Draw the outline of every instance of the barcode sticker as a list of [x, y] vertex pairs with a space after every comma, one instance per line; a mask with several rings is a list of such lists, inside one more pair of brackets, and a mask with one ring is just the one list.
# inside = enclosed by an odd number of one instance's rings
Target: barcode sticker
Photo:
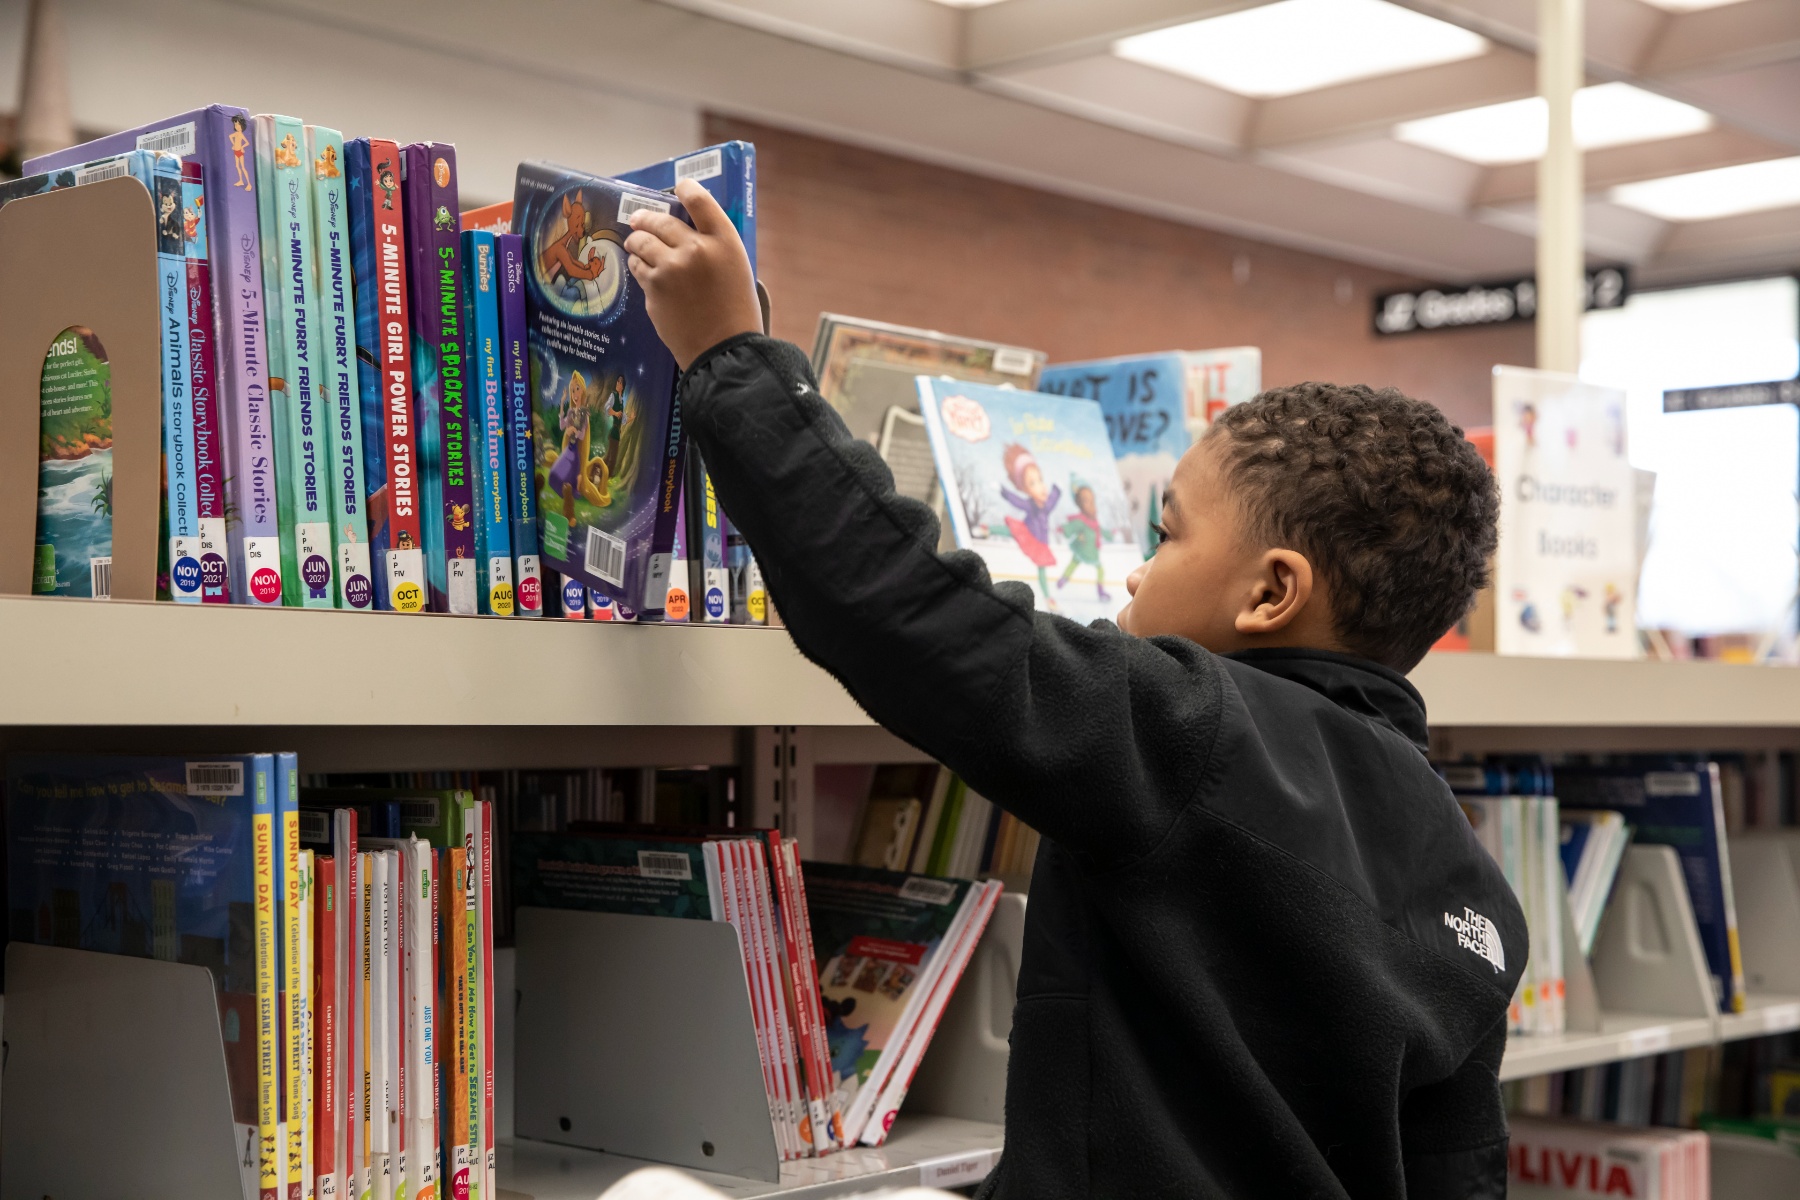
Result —
[[618, 209], [617, 222], [621, 224], [627, 223], [631, 215], [637, 211], [644, 210], [667, 214], [672, 210], [668, 202], [622, 192]]
[[1699, 773], [1691, 771], [1655, 771], [1644, 774], [1645, 794], [1658, 797], [1675, 796], [1695, 796], [1700, 794], [1701, 786]]
[[186, 766], [187, 794], [194, 796], [242, 796], [244, 792], [243, 764], [234, 762], [188, 762]]
[[1034, 354], [1030, 351], [1013, 347], [997, 347], [994, 353], [993, 368], [997, 373], [1017, 375], [1030, 375], [1034, 361]]
[[640, 850], [637, 855], [639, 873], [642, 877], [682, 881], [693, 879], [691, 864], [687, 855], [679, 853], [644, 851]]
[[300, 837], [302, 842], [319, 843], [329, 843], [331, 839], [330, 830], [330, 813], [324, 810], [300, 809], [299, 814]]
[[111, 556], [90, 559], [91, 594], [93, 599], [111, 599], [111, 575], [113, 560]]
[[1443, 768], [1443, 778], [1452, 788], [1467, 791], [1480, 791], [1486, 788], [1486, 777], [1485, 768], [1479, 765], [1450, 765]]
[[677, 160], [674, 165], [675, 181], [689, 180], [700, 181], [717, 177], [723, 174], [722, 153], [715, 148]]
[[614, 586], [623, 586], [623, 576], [626, 554], [626, 544], [624, 540], [591, 526], [587, 530], [587, 540], [585, 550], [585, 562], [587, 569]]
[[80, 186], [99, 182], [110, 179], [128, 177], [130, 173], [130, 161], [122, 156], [98, 162], [76, 169], [74, 176], [75, 185]]
[[400, 801], [402, 825], [408, 827], [434, 826], [440, 823], [439, 799], [432, 797], [419, 797]]
[[900, 898], [919, 901], [941, 906], [954, 900], [956, 896], [956, 886], [948, 881], [919, 877], [914, 877], [907, 880], [899, 890]]
[[991, 1171], [998, 1152], [990, 1148], [922, 1160], [918, 1165], [920, 1186], [930, 1188], [949, 1188], [962, 1187], [982, 1182]]
[[136, 140], [136, 149], [163, 152], [184, 156], [191, 155], [195, 149], [195, 125], [191, 122], [141, 134]]

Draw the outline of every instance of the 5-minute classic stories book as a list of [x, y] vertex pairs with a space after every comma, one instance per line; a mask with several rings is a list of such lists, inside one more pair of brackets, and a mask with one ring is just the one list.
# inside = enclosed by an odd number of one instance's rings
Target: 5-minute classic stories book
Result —
[[539, 163], [524, 163], [517, 174], [514, 229], [524, 238], [534, 444], [540, 449], [536, 470], [544, 566], [605, 593], [641, 614], [662, 610], [669, 581], [670, 558], [682, 486], [682, 432], [674, 392], [677, 368], [649, 322], [642, 291], [628, 274], [623, 246], [632, 212], [646, 208], [688, 219], [679, 204], [652, 191]]
[[980, 553], [995, 581], [1020, 581], [1032, 586], [1036, 607], [1080, 620], [1113, 619], [1127, 600], [1125, 577], [1143, 561], [1131, 508], [1122, 483], [1101, 408], [1087, 400], [924, 376], [918, 379], [921, 409], [939, 478], [946, 483], [947, 508], [957, 545]]

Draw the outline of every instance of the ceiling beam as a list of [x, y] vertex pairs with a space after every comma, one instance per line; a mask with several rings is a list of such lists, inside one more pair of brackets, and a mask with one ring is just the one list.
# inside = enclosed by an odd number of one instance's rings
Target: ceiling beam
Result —
[[860, 0], [847, 4], [829, 0], [657, 0], [661, 4], [753, 29], [899, 66], [949, 73], [960, 69], [965, 12], [928, 0]]
[[1258, 6], [1269, 0], [1009, 0], [965, 12], [964, 68], [975, 73], [1106, 52], [1115, 39]]
[[1800, 57], [1800, 3], [1795, 0], [1750, 0], [1717, 8], [1673, 15], [1637, 68], [1646, 77], [1674, 77], [1715, 72]]
[[1386, 131], [1399, 121], [1528, 97], [1536, 93], [1535, 63], [1531, 57], [1497, 45], [1478, 58], [1357, 81], [1260, 102], [1250, 125], [1249, 144], [1259, 150], [1324, 142]]
[[[1584, 156], [1585, 185], [1590, 194], [1602, 193], [1616, 185], [1786, 156], [1789, 151], [1784, 146], [1734, 129], [1719, 126], [1711, 130], [1686, 136], [1588, 151]], [[1473, 201], [1475, 207], [1494, 206], [1536, 197], [1536, 162], [1489, 167]]]

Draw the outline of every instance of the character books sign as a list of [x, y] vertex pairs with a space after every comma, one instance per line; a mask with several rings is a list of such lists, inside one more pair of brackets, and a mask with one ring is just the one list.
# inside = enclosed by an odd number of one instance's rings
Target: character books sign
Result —
[[1113, 619], [1126, 602], [1125, 578], [1143, 559], [1101, 408], [1090, 401], [931, 377], [919, 377], [920, 406], [940, 480], [946, 481], [947, 507], [957, 546], [979, 552], [995, 581], [1020, 581], [1032, 586], [1037, 607], [1084, 621]]
[[1583, 384], [1571, 376], [1514, 367], [1494, 368], [1495, 472], [1502, 496], [1495, 582], [1498, 607], [1496, 649], [1501, 654], [1630, 658], [1639, 653], [1635, 620], [1637, 571], [1635, 476], [1627, 454], [1624, 392]]

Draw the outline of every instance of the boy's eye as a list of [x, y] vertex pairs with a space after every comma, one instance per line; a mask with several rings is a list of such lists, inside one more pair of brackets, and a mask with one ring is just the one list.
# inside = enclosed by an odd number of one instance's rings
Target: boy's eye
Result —
[[1161, 522], [1152, 524], [1151, 529], [1155, 538], [1155, 545], [1153, 545], [1153, 549], [1169, 539], [1169, 534], [1167, 529]]

